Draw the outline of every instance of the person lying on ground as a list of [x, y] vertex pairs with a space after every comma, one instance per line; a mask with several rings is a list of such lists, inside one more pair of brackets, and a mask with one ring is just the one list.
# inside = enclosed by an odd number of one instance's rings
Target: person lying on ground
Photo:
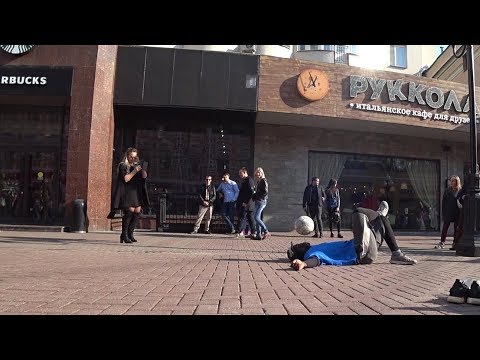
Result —
[[292, 245], [287, 251], [287, 256], [291, 262], [291, 266], [296, 270], [300, 270], [307, 267], [313, 267], [321, 265], [335, 265], [340, 266], [360, 264], [371, 264], [376, 260], [379, 248], [385, 240], [389, 248], [392, 253], [390, 263], [395, 264], [408, 265], [412, 265], [418, 262], [404, 254], [399, 248], [389, 221], [386, 216], [388, 213], [388, 205], [384, 200], [377, 211], [360, 207], [356, 209], [352, 215], [352, 227], [354, 238], [347, 241], [343, 241], [327, 242], [311, 246], [308, 242]]

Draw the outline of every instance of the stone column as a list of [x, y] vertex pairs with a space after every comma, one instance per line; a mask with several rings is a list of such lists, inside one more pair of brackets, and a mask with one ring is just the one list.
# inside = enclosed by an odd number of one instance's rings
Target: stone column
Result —
[[90, 56], [83, 64], [84, 66], [75, 68], [71, 104], [68, 141], [66, 199], [67, 211], [65, 221], [67, 225], [72, 225], [72, 203], [77, 198], [82, 198], [86, 200], [87, 208], [87, 227], [88, 231], [97, 230], [110, 230], [110, 221], [106, 217], [110, 209], [111, 195], [111, 183], [114, 123], [113, 118], [113, 95], [117, 48], [117, 45], [97, 45], [95, 56]]

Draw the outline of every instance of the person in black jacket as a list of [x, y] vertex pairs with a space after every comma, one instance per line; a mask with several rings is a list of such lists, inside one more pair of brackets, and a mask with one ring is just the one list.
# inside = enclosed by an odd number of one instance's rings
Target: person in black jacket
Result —
[[449, 180], [449, 186], [445, 190], [442, 199], [442, 215], [443, 225], [442, 229], [440, 242], [434, 247], [437, 249], [444, 249], [447, 233], [447, 232], [451, 222], [455, 223], [454, 224], [454, 240], [456, 240], [455, 234], [457, 233], [458, 222], [459, 218], [459, 208], [457, 202], [457, 197], [460, 192], [462, 188], [460, 178], [456, 175], [452, 175]]
[[322, 238], [323, 226], [321, 216], [323, 209], [323, 203], [325, 200], [325, 192], [324, 188], [320, 184], [320, 179], [317, 177], [312, 177], [311, 184], [306, 186], [303, 197], [303, 207], [308, 216], [311, 217], [314, 222], [314, 233], [313, 237]]
[[147, 172], [143, 168], [138, 156], [138, 150], [130, 146], [127, 150], [117, 168], [117, 181], [114, 198], [113, 209], [122, 209], [124, 213], [122, 219], [122, 232], [120, 238], [120, 242], [130, 243], [138, 241], [134, 238], [133, 233], [139, 218], [142, 207], [150, 205], [146, 184]]
[[247, 222], [250, 228], [250, 230], [253, 234], [255, 228], [254, 227], [253, 215], [254, 207], [254, 202], [252, 198], [255, 188], [255, 184], [253, 179], [248, 175], [248, 170], [243, 166], [239, 171], [239, 177], [242, 179], [239, 185], [239, 194], [236, 202], [238, 219], [237, 230], [239, 236], [246, 235], [245, 227]]
[[464, 210], [463, 208], [465, 197], [467, 194], [467, 190], [469, 187], [469, 177], [471, 173], [471, 169], [467, 169], [469, 170], [464, 171], [464, 180], [463, 185], [461, 189], [458, 193], [456, 198], [457, 200], [457, 205], [459, 209], [459, 212], [457, 228], [454, 237], [452, 245], [449, 250], [456, 250], [456, 247], [463, 235], [464, 231]]
[[205, 183], [201, 187], [198, 195], [199, 199], [199, 205], [198, 216], [192, 232], [190, 233], [193, 234], [198, 233], [198, 230], [205, 215], [207, 215], [205, 219], [206, 220], [205, 229], [205, 234], [210, 234], [210, 224], [212, 217], [213, 212], [213, 208], [216, 198], [216, 190], [214, 185], [212, 185], [212, 177], [209, 175], [205, 177]]
[[337, 186], [338, 184], [337, 180], [332, 178], [329, 182], [326, 192], [326, 208], [328, 215], [331, 237], [334, 237], [333, 228], [333, 224], [336, 223], [337, 227], [337, 235], [339, 238], [343, 238], [343, 235], [341, 233], [341, 227], [340, 204], [340, 196], [339, 191]]
[[269, 236], [269, 232], [265, 224], [261, 218], [262, 213], [265, 208], [267, 204], [268, 194], [268, 184], [263, 169], [260, 167], [258, 167], [255, 172], [255, 176], [257, 181], [256, 190], [252, 197], [255, 203], [255, 213], [256, 231], [255, 235], [251, 236], [251, 239], [262, 240]]

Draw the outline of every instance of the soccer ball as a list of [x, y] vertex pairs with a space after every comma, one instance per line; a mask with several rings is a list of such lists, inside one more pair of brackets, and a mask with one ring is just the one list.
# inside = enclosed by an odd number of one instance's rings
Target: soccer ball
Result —
[[295, 230], [301, 235], [307, 235], [313, 231], [314, 229], [314, 223], [312, 219], [308, 216], [303, 215], [296, 219], [295, 224]]

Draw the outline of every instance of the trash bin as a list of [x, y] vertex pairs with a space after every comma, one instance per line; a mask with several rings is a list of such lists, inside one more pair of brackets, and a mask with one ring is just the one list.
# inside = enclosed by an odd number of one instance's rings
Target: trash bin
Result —
[[75, 201], [74, 199], [73, 210], [73, 225], [72, 232], [79, 233], [85, 233], [86, 231], [86, 205], [84, 200], [82, 199], [76, 199]]

